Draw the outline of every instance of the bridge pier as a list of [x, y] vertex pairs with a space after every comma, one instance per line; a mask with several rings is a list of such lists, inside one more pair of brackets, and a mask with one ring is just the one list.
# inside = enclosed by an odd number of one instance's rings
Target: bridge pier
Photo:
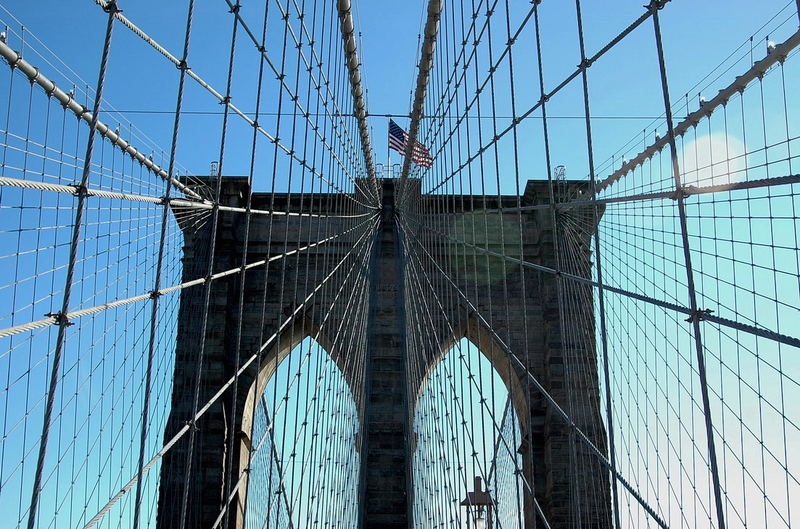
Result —
[[[257, 362], [240, 374], [236, 396], [229, 391], [206, 414], [198, 425], [190, 480], [184, 480], [188, 454], [185, 438], [164, 456], [161, 472], [158, 529], [179, 527], [182, 495], [188, 486], [187, 528], [210, 529], [225, 504], [230, 506], [228, 529], [244, 528], [253, 404], [282, 359], [307, 336], [313, 336], [330, 353], [349, 385], [362, 421], [362, 429], [352, 448], [361, 452], [360, 518], [363, 529], [412, 527], [413, 478], [411, 471], [413, 400], [424, 388], [409, 386], [424, 381], [456, 339], [467, 337], [480, 348], [506, 383], [523, 430], [520, 443], [525, 481], [535, 489], [535, 496], [553, 528], [610, 529], [609, 473], [592, 459], [526, 378], [530, 371], [602, 451], [606, 445], [599, 404], [591, 287], [572, 285], [569, 295], [590, 301], [586, 307], [570, 306], [568, 314], [560, 314], [557, 279], [552, 275], [508, 265], [505, 278], [494, 263], [480, 278], [453, 273], [475, 310], [460, 302], [435, 318], [436, 335], [449, 341], [435, 346], [413, 366], [407, 365], [403, 232], [395, 221], [395, 180], [380, 181], [382, 209], [370, 256], [349, 277], [343, 269], [330, 278], [333, 291], [367, 282], [366, 336], [356, 336], [358, 326], [344, 325], [352, 315], [323, 295], [298, 313]], [[172, 409], [164, 439], [169, 440], [191, 418], [194, 383], [200, 382], [200, 403], [206, 402], [237, 370], [234, 353], [237, 333], [241, 324], [241, 357], [248, 357], [298, 309], [308, 290], [321, 282], [370, 228], [370, 222], [339, 240], [274, 262], [267, 275], [262, 267], [247, 271], [242, 322], [238, 321], [239, 277], [235, 274], [213, 282], [206, 336], [199, 335], [204, 289], [195, 287], [182, 292], [176, 353]], [[359, 219], [275, 216], [254, 217], [250, 232], [248, 262], [274, 256], [358, 225]], [[571, 257], [569, 272], [591, 277], [590, 235], [595, 227], [586, 211], [569, 213], [584, 226], [582, 237], [572, 238], [567, 249], [556, 247], [550, 212], [546, 207], [524, 212], [519, 257], [528, 262], [556, 269], [556, 251]], [[458, 235], [470, 216], [498, 207], [496, 198], [423, 196], [416, 214], [439, 217], [435, 228]], [[347, 213], [342, 195], [313, 194], [299, 200], [296, 195], [254, 194], [253, 207], [281, 211]], [[244, 243], [243, 215], [221, 213], [214, 271], [238, 268]], [[184, 280], [206, 276], [209, 226], [184, 226], [185, 253]], [[222, 203], [242, 207], [248, 191], [244, 179], [224, 178]], [[343, 329], [336, 343], [367, 343], [366, 370], [353, 365], [352, 351], [333, 347], [327, 330]], [[522, 205], [548, 204], [547, 182], [529, 181]], [[492, 334], [499, 335], [526, 365], [526, 371], [511, 362]], [[225, 500], [226, 468], [232, 468], [234, 485], [244, 475], [230, 502]], [[534, 528], [535, 510], [531, 496], [526, 494], [525, 527]], [[516, 290], [500, 311], [490, 303], [504, 296], [504, 281]], [[494, 221], [518, 225], [517, 212], [496, 214]], [[458, 265], [457, 255], [433, 255], [444, 267]], [[199, 375], [195, 368], [201, 339], [205, 341], [203, 367]], [[459, 300], [453, 290], [430, 293], [444, 299]], [[503, 208], [517, 206], [518, 197], [503, 196]], [[475, 314], [491, 315], [491, 331]], [[447, 245], [437, 245], [432, 252], [454, 251]], [[586, 184], [570, 183], [573, 191]], [[307, 285], [283, 289], [282, 284]], [[413, 251], [414, 240], [404, 242]]]
[[411, 474], [410, 469], [408, 394], [406, 384], [406, 323], [404, 301], [404, 259], [399, 231], [395, 218], [395, 181], [383, 180], [381, 187], [382, 212], [370, 267], [370, 315], [367, 329], [368, 339], [364, 436], [365, 441], [362, 452], [362, 473], [363, 487], [361, 498], [363, 517], [361, 525], [362, 529], [404, 529], [410, 527]]

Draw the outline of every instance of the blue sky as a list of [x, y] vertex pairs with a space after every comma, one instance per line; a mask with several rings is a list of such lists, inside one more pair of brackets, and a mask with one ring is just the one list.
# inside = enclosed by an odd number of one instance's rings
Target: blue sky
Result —
[[[753, 34], [756, 59], [764, 55], [766, 32], [754, 33], [791, 1], [767, 0], [755, 4], [746, 0], [694, 2], [675, 0], [662, 11], [662, 22], [673, 100], [689, 92], [690, 110], [695, 110], [698, 91], [710, 96], [732, 79], [741, 65], [713, 82], [694, 86]], [[599, 165], [627, 141], [663, 113], [655, 64], [640, 59], [645, 52], [653, 54], [652, 27], [648, 22], [592, 69], [591, 81], [593, 115], [636, 119], [599, 119], [595, 121], [596, 159]], [[354, 10], [363, 45], [360, 50], [368, 98], [368, 111], [375, 113], [407, 114], [415, 77], [417, 38], [423, 23], [423, 1], [402, 3], [372, 2], [356, 3]], [[102, 38], [104, 13], [91, 2], [50, 2], [45, 10], [37, 3], [14, 1], [3, 4], [90, 85], [94, 85]], [[107, 99], [119, 110], [172, 112], [177, 71], [124, 28], [116, 30], [114, 45], [125, 51], [111, 60]], [[230, 24], [220, 22], [228, 8], [221, 2], [198, 2], [195, 20], [195, 37], [189, 59], [195, 71], [219, 90], [224, 87]], [[569, 2], [543, 2], [541, 12], [546, 86], [552, 87], [573, 71], [579, 61], [574, 6]], [[554, 99], [549, 110], [555, 139], [553, 160], [567, 166], [569, 177], [585, 177], [585, 153], [558, 139], [582, 132], [579, 83], [573, 83], [562, 97]], [[182, 2], [142, 2], [120, 3], [126, 15], [176, 56], [180, 54], [185, 12]], [[611, 10], [608, 2], [592, 1], [583, 4], [587, 52], [591, 54], [642, 13], [641, 2], [615, 2]], [[181, 149], [178, 159], [191, 173], [205, 173], [218, 149], [220, 116], [186, 116], [184, 123], [189, 135], [184, 140], [197, 148]], [[160, 145], [168, 145], [171, 117], [166, 114], [129, 114], [125, 115]], [[531, 84], [531, 90], [519, 95], [518, 108], [526, 108], [539, 97], [533, 61], [526, 74], [525, 53], [520, 52], [515, 73], [521, 86]], [[370, 118], [377, 162], [385, 161], [386, 118]], [[219, 112], [218, 104], [190, 86], [186, 110]], [[255, 69], [247, 53], [240, 53], [239, 87], [254, 83]], [[243, 15], [257, 27], [259, 7], [244, 2]], [[242, 110], [253, 110], [252, 94], [242, 94], [234, 100]], [[797, 25], [791, 22], [769, 36], [778, 43]], [[239, 162], [230, 161], [231, 174], [245, 174], [244, 155]], [[791, 19], [788, 8], [776, 20]], [[407, 119], [398, 119], [401, 126], [407, 126]]]
[[[693, 351], [685, 325], [673, 316], [610, 294], [612, 383], [619, 397], [615, 411], [629, 422], [617, 426], [627, 472], [640, 477], [649, 499], [667, 498], [663, 512], [680, 526], [682, 501], [700, 502], [697, 512], [706, 512], [711, 503], [686, 491], [689, 481], [706, 483]], [[702, 306], [712, 306], [718, 315], [796, 335], [798, 296], [796, 195], [787, 191], [756, 191], [748, 195], [715, 195], [689, 205], [690, 229]], [[782, 415], [797, 416], [787, 405], [800, 395], [792, 379], [800, 366], [784, 347], [709, 325], [707, 348], [715, 394], [714, 410], [742, 439], [725, 438], [723, 461], [731, 474], [729, 516], [755, 525], [788, 510], [787, 447], [799, 437]], [[766, 53], [766, 37], [779, 43], [798, 27], [792, 0], [673, 1], [660, 13], [675, 117], [697, 108], [699, 95], [709, 98]], [[115, 403], [139, 396], [142, 365], [131, 352], [141, 351], [147, 311], [140, 305], [86, 322], [87, 338], [69, 343], [76, 358], [65, 366], [65, 381], [76, 393], [64, 396], [62, 423], [81, 433], [78, 443], [65, 443], [64, 457], [79, 466], [82, 454], [109, 440], [86, 433], [99, 429]], [[603, 177], [666, 129], [650, 22], [645, 24], [589, 70], [597, 177]], [[797, 173], [799, 99], [787, 97], [787, 122], [777, 119], [761, 127], [758, 91], [746, 91], [741, 113], [734, 104], [679, 140], [681, 163], [689, 183], [724, 183]], [[78, 98], [89, 104], [80, 84], [94, 85], [106, 15], [92, 2], [34, 2], [4, 1], [0, 17], [9, 27], [9, 45], [19, 50], [25, 37], [25, 57], [64, 88], [78, 83]], [[685, 304], [686, 295], [673, 205], [608, 208], [600, 231], [610, 251], [602, 257], [609, 284]], [[116, 26], [105, 99], [120, 112], [108, 114], [108, 123], [117, 123], [162, 165], [171, 133], [177, 70], [126, 29]], [[405, 3], [368, 1], [354, 6], [370, 112], [407, 114], [425, 2], [417, 0]], [[144, 205], [132, 212], [113, 207], [96, 213], [86, 237], [112, 240], [102, 224], [110, 219], [121, 225], [126, 214], [135, 216], [144, 227], [126, 235], [114, 235], [117, 268], [94, 274], [81, 286], [79, 305], [88, 306], [148, 291], [153, 277], [146, 260], [153, 257], [156, 208]], [[22, 340], [11, 344], [40, 354], [8, 357], [7, 379], [18, 377], [4, 404], [15, 444], [5, 445], [9, 462], [34, 446], [38, 430], [36, 413], [46, 374], [45, 352]], [[206, 174], [219, 151], [221, 106], [190, 81], [177, 157], [183, 174]], [[549, 103], [553, 163], [566, 165], [568, 178], [584, 179], [588, 173], [580, 82], [573, 82]], [[224, 1], [198, 1], [190, 66], [220, 92], [224, 88], [231, 19]], [[545, 85], [551, 89], [574, 70], [579, 61], [573, 3], [553, 0], [542, 3]], [[185, 3], [152, 1], [120, 2], [125, 14], [175, 55], [181, 54]], [[587, 53], [596, 51], [642, 12], [641, 2], [584, 1]], [[527, 178], [545, 178], [540, 119], [535, 115], [518, 128], [523, 136], [521, 185]], [[254, 108], [253, 86], [257, 64], [251, 45], [240, 40], [233, 102], [248, 113]], [[608, 193], [621, 194], [669, 188], [671, 175], [665, 154]], [[517, 109], [528, 109], [539, 97], [531, 40], [516, 55]], [[250, 128], [233, 118], [223, 174], [242, 175], [247, 173]], [[100, 507], [111, 490], [130, 476], [131, 450], [126, 446], [114, 452], [115, 477], [88, 495], [89, 510]], [[681, 442], [691, 447], [692, 471], [671, 485], [662, 473], [648, 483], [647, 466], [655, 462], [680, 476], [684, 463], [662, 455]], [[773, 73], [764, 80], [768, 115], [782, 116], [780, 78]], [[369, 118], [378, 163], [386, 160], [386, 117]], [[735, 504], [762, 491], [769, 489], [778, 505], [773, 511], [758, 503], [745, 515]], [[70, 202], [48, 202], [44, 218], [53, 225], [68, 226]], [[511, 144], [502, 143], [501, 190], [508, 193], [516, 186], [510, 168]], [[172, 231], [168, 285], [179, 281], [179, 236]], [[91, 484], [90, 473], [111, 463], [111, 456], [65, 473]], [[257, 167], [256, 189], [267, 190], [271, 166], [266, 155]], [[111, 389], [89, 375], [106, 369], [123, 371]], [[124, 184], [123, 189], [157, 196], [159, 187], [147, 182]], [[509, 123], [510, 106], [501, 85], [498, 126]], [[36, 221], [34, 212], [4, 217], [4, 227]], [[244, 1], [243, 16], [257, 27], [261, 7]], [[666, 418], [652, 440], [639, 434], [650, 426], [656, 413]], [[95, 414], [87, 414], [99, 392], [115, 396]], [[691, 410], [686, 420], [664, 404], [668, 397]], [[118, 428], [126, 439], [135, 439], [136, 422], [126, 419]], [[758, 430], [778, 455], [771, 458], [754, 441]], [[789, 61], [785, 68], [790, 90], [799, 77], [796, 63]], [[33, 304], [16, 316], [24, 321], [45, 313]], [[16, 265], [18, 275], [43, 265], [21, 259]], [[27, 502], [5, 497], [0, 504], [17, 512]], [[161, 341], [167, 351], [173, 322], [167, 321]], [[158, 371], [166, 381], [172, 366], [165, 356]], [[121, 172], [146, 179], [136, 167], [123, 165]], [[63, 246], [44, 257], [62, 262]], [[103, 268], [107, 262], [88, 260], [84, 269]], [[82, 359], [77, 352], [87, 339], [93, 344]], [[274, 91], [262, 98], [268, 110], [274, 103]], [[21, 247], [8, 235], [0, 247]], [[87, 242], [87, 255], [106, 243]], [[511, 9], [521, 14], [530, 4], [518, 2]], [[61, 513], [72, 521], [91, 513]], [[120, 189], [110, 172], [103, 184]], [[654, 330], [643, 332], [638, 323], [652, 321]], [[21, 30], [8, 11], [41, 41]], [[106, 150], [106, 162], [125, 164]], [[427, 185], [441, 175], [433, 172], [424, 176]], [[95, 394], [79, 395], [80, 387], [94, 388]], [[743, 466], [755, 477], [745, 483]], [[163, 306], [175, 308], [176, 294]], [[25, 130], [15, 115], [15, 131]], [[28, 237], [24, 246], [43, 242]], [[168, 384], [158, 397], [167, 400]], [[21, 197], [7, 191], [6, 201]], [[408, 119], [395, 118], [405, 128]]]

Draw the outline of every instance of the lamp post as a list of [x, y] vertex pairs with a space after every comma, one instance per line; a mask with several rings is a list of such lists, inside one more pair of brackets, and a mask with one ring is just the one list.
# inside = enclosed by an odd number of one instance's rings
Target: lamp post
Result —
[[466, 506], [469, 512], [473, 513], [475, 529], [492, 529], [491, 512], [491, 507], [495, 504], [488, 491], [482, 490], [482, 479], [477, 475], [474, 479], [474, 491], [468, 492], [466, 498], [460, 502], [460, 506]]

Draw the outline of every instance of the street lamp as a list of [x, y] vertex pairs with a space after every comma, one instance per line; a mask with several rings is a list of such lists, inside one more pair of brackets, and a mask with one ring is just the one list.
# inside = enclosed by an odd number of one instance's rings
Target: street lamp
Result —
[[473, 516], [475, 521], [475, 529], [492, 529], [491, 516], [491, 508], [494, 503], [488, 491], [482, 490], [482, 479], [477, 475], [474, 479], [474, 491], [468, 492], [466, 498], [460, 502], [460, 506], [467, 506], [468, 512], [472, 512], [474, 506], [474, 512]]

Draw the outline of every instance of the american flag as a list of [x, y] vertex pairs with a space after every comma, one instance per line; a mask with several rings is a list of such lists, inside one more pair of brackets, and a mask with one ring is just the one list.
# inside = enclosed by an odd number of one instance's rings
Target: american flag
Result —
[[[393, 149], [404, 155], [406, 150], [406, 142], [409, 135], [394, 122], [390, 119], [389, 124], [388, 136], [389, 148]], [[416, 141], [412, 154], [412, 161], [418, 165], [428, 168], [431, 167], [433, 160], [428, 149], [420, 143]]]

